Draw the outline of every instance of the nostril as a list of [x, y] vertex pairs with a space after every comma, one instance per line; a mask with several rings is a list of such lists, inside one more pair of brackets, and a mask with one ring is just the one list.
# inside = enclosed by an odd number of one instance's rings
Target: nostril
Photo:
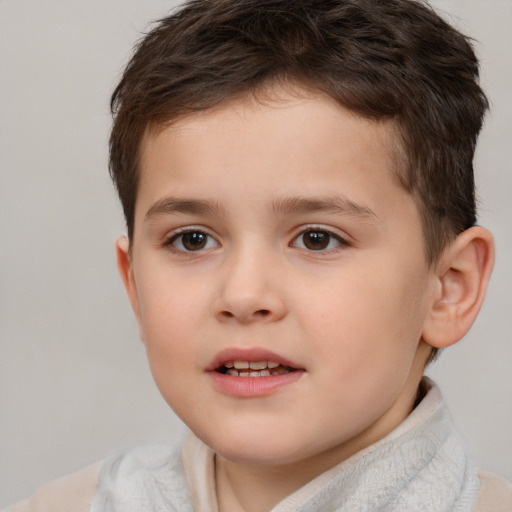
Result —
[[[266, 309], [263, 309], [255, 311], [249, 316], [261, 318], [265, 318], [271, 315], [271, 314], [270, 310]], [[236, 315], [230, 311], [226, 310], [221, 312], [222, 316], [226, 318], [233, 318], [238, 315]]]

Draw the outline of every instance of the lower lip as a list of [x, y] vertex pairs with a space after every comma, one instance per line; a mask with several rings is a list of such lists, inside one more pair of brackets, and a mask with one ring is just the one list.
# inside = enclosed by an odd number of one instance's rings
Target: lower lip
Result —
[[285, 374], [261, 377], [239, 377], [222, 374], [214, 371], [209, 373], [217, 390], [225, 394], [237, 397], [247, 398], [267, 396], [272, 394], [285, 387], [297, 382], [304, 374], [304, 370], [296, 370]]

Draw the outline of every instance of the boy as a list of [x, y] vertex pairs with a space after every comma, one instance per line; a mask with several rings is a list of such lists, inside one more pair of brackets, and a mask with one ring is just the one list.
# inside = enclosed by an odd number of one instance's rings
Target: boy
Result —
[[[466, 333], [480, 309], [493, 261], [493, 240], [487, 231], [476, 226], [472, 169], [473, 150], [487, 103], [477, 83], [477, 63], [468, 41], [423, 5], [409, 0], [313, 2], [195, 1], [161, 22], [141, 43], [113, 96], [114, 125], [111, 138], [111, 170], [124, 207], [129, 236], [117, 242], [118, 265], [136, 316], [155, 380], [166, 400], [192, 430], [180, 455], [165, 448], [140, 449], [110, 460], [68, 480], [35, 500], [55, 500], [66, 510], [156, 510], [284, 511], [291, 510], [511, 510], [511, 490], [505, 482], [474, 470], [433, 383], [422, 378], [424, 368], [437, 350], [455, 343]], [[61, 496], [71, 492], [69, 503]]]

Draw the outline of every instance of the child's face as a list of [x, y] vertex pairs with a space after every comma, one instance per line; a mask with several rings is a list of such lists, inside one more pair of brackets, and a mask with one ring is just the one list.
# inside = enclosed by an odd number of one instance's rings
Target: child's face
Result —
[[[131, 266], [127, 270], [128, 289], [156, 383], [168, 403], [196, 434], [221, 455], [233, 461], [264, 464], [292, 463], [316, 457], [345, 457], [386, 434], [409, 413], [429, 349], [420, 340], [433, 295], [434, 279], [424, 257], [420, 217], [412, 197], [399, 187], [393, 177], [394, 162], [390, 149], [391, 126], [355, 117], [323, 97], [299, 98], [283, 94], [278, 102], [235, 102], [222, 109], [191, 116], [168, 128], [148, 135], [143, 144]], [[264, 369], [260, 376], [246, 377], [247, 369], [231, 369], [235, 361], [283, 365]], [[119, 245], [120, 261], [128, 257]]]

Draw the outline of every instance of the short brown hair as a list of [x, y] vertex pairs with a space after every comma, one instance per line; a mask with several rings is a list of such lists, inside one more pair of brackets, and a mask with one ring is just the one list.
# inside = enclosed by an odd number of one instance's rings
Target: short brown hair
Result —
[[472, 162], [476, 141], [488, 103], [478, 83], [478, 63], [469, 40], [443, 20], [423, 1], [405, 0], [192, 0], [158, 23], [138, 44], [111, 99], [114, 121], [110, 141], [110, 171], [122, 202], [130, 240], [133, 236], [140, 144], [146, 129], [153, 125], [164, 125], [193, 112], [210, 109], [223, 103], [258, 91], [277, 82], [292, 82], [328, 95], [344, 107], [366, 118], [393, 121], [397, 129], [402, 163], [396, 170], [400, 184], [415, 197], [421, 215], [427, 260], [432, 264], [452, 238], [476, 222], [475, 194]]

